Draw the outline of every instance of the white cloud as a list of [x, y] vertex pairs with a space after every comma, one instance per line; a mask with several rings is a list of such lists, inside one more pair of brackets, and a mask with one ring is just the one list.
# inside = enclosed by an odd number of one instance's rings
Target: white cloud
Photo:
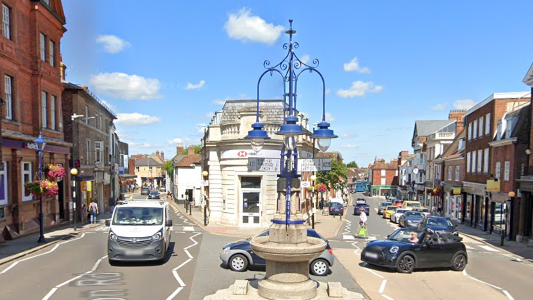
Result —
[[327, 122], [331, 122], [336, 120], [335, 119], [331, 114], [332, 113], [325, 113], [325, 118]]
[[341, 145], [340, 148], [351, 149], [355, 149], [359, 147], [356, 145]]
[[349, 63], [345, 63], [344, 66], [344, 71], [348, 72], [353, 71], [355, 71], [359, 73], [370, 73], [370, 69], [366, 67], [360, 67], [358, 60], [357, 62], [357, 57], [354, 57]]
[[369, 82], [355, 81], [357, 82], [353, 82], [351, 87], [350, 88], [346, 90], [340, 89], [337, 91], [337, 95], [343, 98], [349, 98], [366, 96], [365, 95], [370, 92], [373, 93], [381, 92], [379, 91], [383, 90], [383, 86], [374, 86], [373, 82]]
[[310, 56], [306, 54], [304, 55], [299, 59], [305, 64], [308, 64], [306, 63], [310, 60]]
[[160, 122], [160, 118], [152, 116], [143, 115], [138, 113], [132, 113], [130, 114], [122, 113], [117, 115], [118, 118], [115, 122], [118, 124], [127, 125], [125, 126], [134, 125], [149, 125], [153, 124], [158, 123]]
[[186, 88], [187, 90], [192, 89], [198, 89], [204, 86], [205, 82], [205, 80], [201, 80], [198, 84], [187, 83], [187, 87]]
[[123, 73], [115, 72], [113, 73], [101, 73], [96, 75], [92, 75], [89, 82], [94, 87], [96, 92], [104, 94], [114, 98], [128, 100], [143, 100], [158, 99], [163, 97], [159, 93], [161, 86], [160, 82], [156, 79], [146, 78], [136, 75], [130, 75]]
[[210, 119], [213, 115], [213, 113], [211, 112], [209, 112], [201, 116], [201, 118], [208, 118]]
[[224, 27], [227, 33], [230, 38], [240, 40], [244, 42], [250, 41], [263, 43], [271, 45], [279, 38], [284, 28], [283, 26], [266, 23], [263, 19], [257, 16], [253, 16], [250, 9], [243, 8], [236, 13], [230, 15]]
[[447, 101], [446, 103], [440, 104], [438, 104], [432, 107], [431, 110], [436, 111], [441, 111], [445, 110], [448, 105]]
[[226, 101], [225, 100], [221, 100], [217, 99], [218, 100], [214, 100], [213, 103], [219, 105], [224, 105]]
[[183, 139], [179, 138], [175, 138], [173, 139], [168, 141], [167, 144], [172, 145], [183, 144]]
[[130, 43], [117, 37], [118, 36], [110, 35], [101, 35], [97, 37], [96, 42], [99, 43], [103, 44], [104, 50], [109, 53], [114, 54], [123, 51], [125, 48], [130, 46]]
[[145, 143], [138, 143], [130, 142], [128, 144], [130, 148], [141, 149], [149, 149], [158, 148], [158, 146], [153, 144]]
[[340, 134], [339, 137], [343, 139], [352, 139], [356, 137], [358, 137], [358, 135], [356, 134]]
[[473, 107], [476, 103], [477, 102], [471, 99], [464, 99], [462, 100], [458, 100], [453, 103], [454, 108], [457, 109], [467, 109], [467, 110]]

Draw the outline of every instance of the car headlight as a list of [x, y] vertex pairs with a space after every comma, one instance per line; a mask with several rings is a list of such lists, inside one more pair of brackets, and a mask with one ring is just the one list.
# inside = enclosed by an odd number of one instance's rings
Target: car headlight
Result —
[[114, 232], [110, 231], [109, 234], [109, 239], [113, 241], [116, 241], [117, 240], [117, 236], [118, 235], [114, 234]]
[[231, 247], [228, 246], [224, 248], [223, 247], [222, 254], [228, 253], [229, 251], [230, 249], [231, 251]]
[[392, 246], [389, 250], [389, 252], [394, 254], [398, 252], [399, 248], [398, 246]]
[[162, 239], [162, 230], [160, 230], [151, 237], [153, 241], [157, 241]]

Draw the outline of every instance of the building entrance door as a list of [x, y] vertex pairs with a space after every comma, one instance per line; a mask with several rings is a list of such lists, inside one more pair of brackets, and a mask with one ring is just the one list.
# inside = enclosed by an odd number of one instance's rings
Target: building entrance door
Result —
[[260, 192], [243, 192], [242, 195], [243, 206], [242, 217], [242, 221], [243, 225], [259, 226], [262, 223], [260, 221], [261, 213]]

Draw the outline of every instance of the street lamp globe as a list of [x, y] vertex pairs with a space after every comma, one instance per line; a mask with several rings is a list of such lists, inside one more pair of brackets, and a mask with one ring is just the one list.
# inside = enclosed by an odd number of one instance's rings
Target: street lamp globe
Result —
[[327, 122], [323, 121], [318, 124], [319, 129], [316, 129], [311, 137], [317, 139], [318, 146], [321, 152], [326, 152], [331, 144], [331, 139], [339, 137], [334, 134], [333, 130], [329, 129], [330, 124]]
[[245, 138], [250, 140], [252, 149], [256, 152], [260, 152], [262, 149], [264, 145], [266, 139], [271, 139], [263, 128], [264, 127], [262, 123], [261, 123], [257, 120], [257, 122], [252, 125], [253, 130], [250, 130]]
[[70, 170], [71, 175], [76, 176], [78, 174], [78, 170], [75, 168], [74, 168]]
[[202, 174], [205, 178], [206, 177], [208, 176], [208, 171], [203, 171]]
[[316, 175], [312, 175], [310, 179], [312, 180], [310, 181], [314, 181], [312, 182], [316, 181]]
[[510, 198], [514, 198], [516, 194], [515, 193], [514, 191], [510, 191], [508, 194], [508, 195]]
[[38, 151], [43, 151], [45, 147], [46, 143], [42, 135], [42, 133], [41, 132], [37, 139], [34, 140], [35, 144], [36, 143]]

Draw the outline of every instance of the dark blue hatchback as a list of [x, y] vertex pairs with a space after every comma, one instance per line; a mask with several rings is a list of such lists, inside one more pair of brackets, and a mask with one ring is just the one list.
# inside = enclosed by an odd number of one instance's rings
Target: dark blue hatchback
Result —
[[335, 202], [331, 202], [330, 204], [329, 211], [329, 215], [343, 215], [344, 213], [344, 207], [342, 203]]

